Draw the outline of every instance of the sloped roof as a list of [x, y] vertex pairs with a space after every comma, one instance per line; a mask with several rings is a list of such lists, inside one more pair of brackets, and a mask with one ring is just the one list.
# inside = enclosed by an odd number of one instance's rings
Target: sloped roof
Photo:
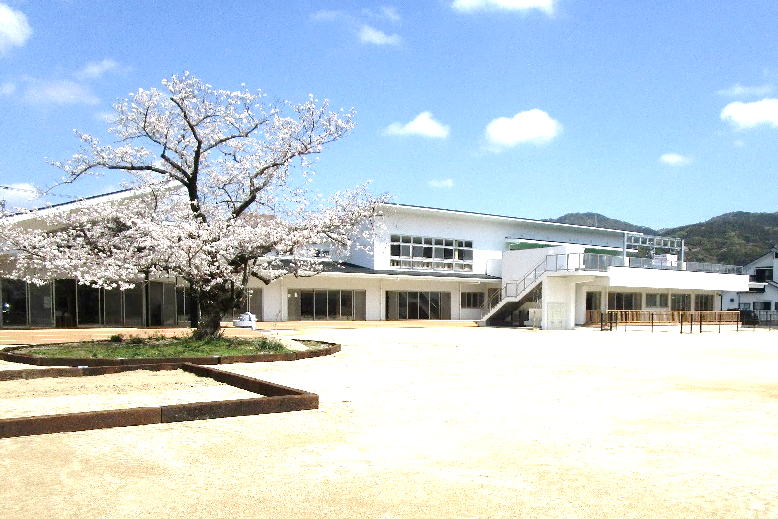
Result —
[[418, 211], [425, 211], [439, 213], [458, 215], [468, 217], [497, 220], [502, 220], [508, 222], [519, 222], [548, 227], [570, 229], [582, 229], [590, 232], [594, 231], [609, 234], [625, 235], [624, 234], [638, 235], [642, 234], [636, 232], [598, 227], [593, 227], [578, 225], [553, 222], [549, 221], [508, 216], [457, 210], [436, 208], [404, 204], [390, 203], [386, 203], [382, 206], [389, 208], [408, 209]]

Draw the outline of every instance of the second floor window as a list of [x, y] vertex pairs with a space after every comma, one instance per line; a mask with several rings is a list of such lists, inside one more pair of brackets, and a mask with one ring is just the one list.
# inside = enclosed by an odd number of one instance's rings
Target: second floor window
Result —
[[394, 267], [417, 269], [455, 270], [464, 271], [473, 271], [473, 254], [472, 241], [466, 240], [400, 235], [391, 235], [390, 250], [390, 265]]

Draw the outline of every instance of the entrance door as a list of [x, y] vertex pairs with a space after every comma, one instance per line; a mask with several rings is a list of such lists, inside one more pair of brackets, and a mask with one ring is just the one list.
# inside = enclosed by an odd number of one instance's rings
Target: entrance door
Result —
[[78, 312], [77, 324], [80, 326], [90, 325], [95, 326], [101, 324], [100, 305], [100, 289], [93, 287], [80, 284], [77, 288]]
[[561, 330], [565, 329], [565, 303], [561, 302], [551, 302], [547, 304], [547, 324], [546, 329], [555, 330]]
[[60, 279], [55, 281], [55, 326], [58, 328], [71, 328], [76, 326], [77, 298], [76, 294], [77, 290], [76, 280], [72, 279]]
[[600, 323], [602, 307], [602, 293], [598, 291], [591, 291], [586, 293], [586, 312], [585, 321], [587, 324]]
[[149, 327], [159, 327], [163, 325], [163, 313], [164, 291], [163, 283], [151, 281], [147, 285], [147, 298], [148, 303], [147, 310], [147, 322]]

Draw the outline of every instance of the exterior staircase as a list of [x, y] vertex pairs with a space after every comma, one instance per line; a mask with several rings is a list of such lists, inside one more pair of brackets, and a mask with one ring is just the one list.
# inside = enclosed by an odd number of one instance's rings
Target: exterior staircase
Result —
[[546, 258], [528, 272], [522, 280], [515, 282], [508, 282], [504, 284], [500, 292], [495, 294], [486, 301], [482, 307], [482, 316], [479, 322], [479, 326], [488, 326], [511, 325], [510, 318], [514, 311], [518, 309], [526, 302], [532, 298], [539, 299], [538, 294], [542, 285], [544, 274], [549, 270]]

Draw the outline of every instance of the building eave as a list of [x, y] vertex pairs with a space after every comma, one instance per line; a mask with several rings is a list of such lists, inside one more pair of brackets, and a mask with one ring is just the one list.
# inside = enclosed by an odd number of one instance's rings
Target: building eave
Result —
[[465, 211], [403, 204], [389, 203], [384, 203], [382, 207], [414, 211], [424, 213], [429, 213], [449, 215], [458, 215], [464, 217], [479, 218], [483, 220], [513, 222], [523, 223], [552, 228], [584, 230], [591, 232], [593, 231], [608, 234], [619, 234], [617, 235], [632, 234], [641, 235], [641, 233], [623, 230], [584, 226], [517, 217]]

